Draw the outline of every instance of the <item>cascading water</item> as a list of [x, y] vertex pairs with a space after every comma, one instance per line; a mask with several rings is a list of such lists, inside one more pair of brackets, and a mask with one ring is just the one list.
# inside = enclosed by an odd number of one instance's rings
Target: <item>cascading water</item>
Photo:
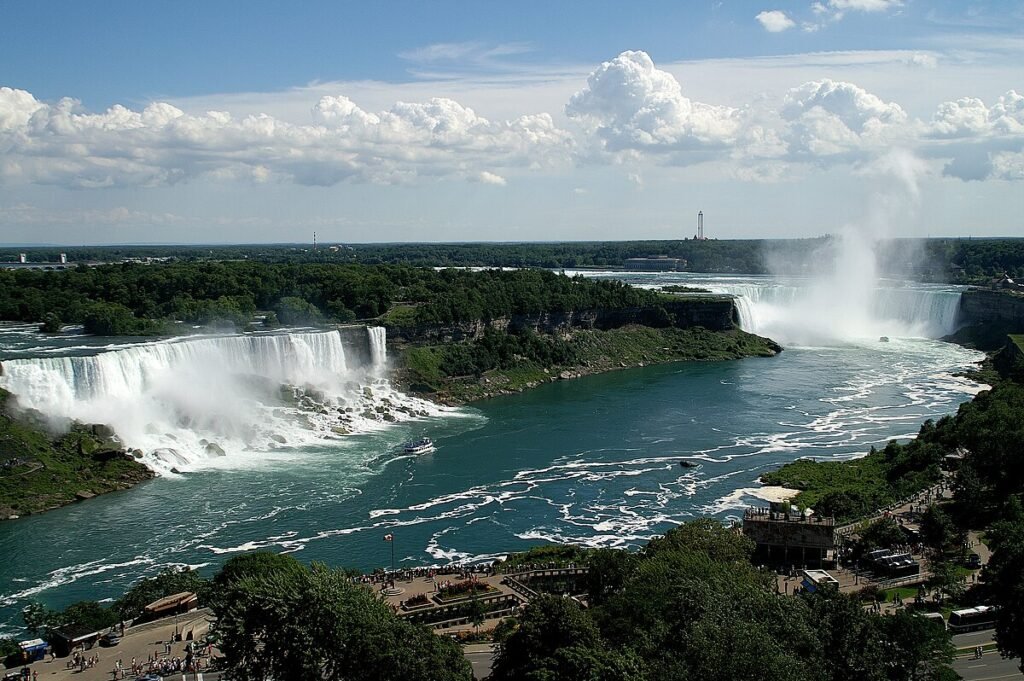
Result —
[[181, 339], [140, 344], [88, 356], [7, 360], [0, 384], [16, 396], [19, 407], [36, 410], [59, 426], [70, 420], [109, 424], [126, 447], [141, 449], [143, 461], [159, 472], [192, 469], [225, 459], [238, 463], [254, 460], [253, 452], [266, 452], [377, 428], [388, 423], [427, 415], [438, 411], [429, 403], [398, 393], [380, 374], [386, 362], [386, 339], [383, 328], [368, 329], [371, 367], [348, 365], [343, 339], [337, 331], [289, 333]]
[[385, 369], [387, 360], [386, 341], [386, 329], [383, 327], [368, 327], [367, 329], [369, 340], [369, 344], [371, 360], [374, 371], [379, 373]]
[[882, 282], [853, 304], [841, 295], [817, 287], [811, 281], [793, 280], [765, 280], [752, 283], [713, 282], [709, 287], [718, 292], [734, 295], [741, 327], [750, 332], [769, 336], [782, 342], [818, 343], [830, 340], [876, 339], [881, 336], [938, 338], [953, 333], [956, 329], [961, 291], [955, 287], [928, 285], [903, 286]]

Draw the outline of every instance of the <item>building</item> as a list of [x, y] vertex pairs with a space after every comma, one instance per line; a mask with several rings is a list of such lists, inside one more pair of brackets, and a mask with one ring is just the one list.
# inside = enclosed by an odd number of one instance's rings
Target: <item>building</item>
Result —
[[624, 265], [625, 269], [631, 271], [677, 271], [685, 266], [685, 261], [678, 258], [671, 258], [665, 255], [657, 255], [659, 256], [630, 258], [625, 260]]
[[743, 520], [743, 533], [755, 542], [755, 555], [766, 563], [819, 566], [835, 562], [837, 546], [836, 526], [834, 518], [819, 517], [810, 512], [803, 512], [787, 503], [773, 503], [769, 508], [753, 507], [746, 509]]
[[157, 600], [149, 604], [144, 607], [143, 619], [147, 621], [156, 619], [171, 615], [182, 614], [198, 608], [198, 598], [196, 594], [192, 592], [180, 592]]
[[27, 255], [24, 253], [20, 253], [19, 256], [19, 263], [22, 264], [26, 264], [27, 262]]

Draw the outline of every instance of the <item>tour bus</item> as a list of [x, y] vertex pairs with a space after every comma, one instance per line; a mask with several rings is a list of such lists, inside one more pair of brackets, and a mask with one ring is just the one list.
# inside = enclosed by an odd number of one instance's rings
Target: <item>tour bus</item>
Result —
[[983, 629], [994, 628], [997, 608], [993, 606], [976, 606], [976, 607], [952, 611], [949, 618], [948, 629], [954, 633], [961, 633]]

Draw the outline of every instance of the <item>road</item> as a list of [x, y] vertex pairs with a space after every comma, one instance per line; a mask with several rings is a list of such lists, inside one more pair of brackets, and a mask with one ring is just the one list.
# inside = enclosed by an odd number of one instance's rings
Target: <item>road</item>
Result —
[[[1024, 679], [1024, 674], [1021, 673], [1016, 659], [1003, 659], [996, 651], [986, 651], [982, 658], [976, 659], [969, 655], [956, 659], [952, 665], [954, 670], [966, 681], [1008, 681], [1012, 679]], [[952, 640], [957, 649], [992, 643], [994, 630], [984, 630], [963, 634], [953, 635]]]
[[492, 666], [492, 661], [494, 650], [492, 644], [473, 644], [464, 647], [464, 655], [471, 664], [475, 679], [485, 679], [490, 675]]
[[1001, 658], [996, 652], [987, 652], [981, 659], [975, 659], [971, 657], [961, 658], [953, 662], [953, 669], [966, 681], [1008, 681], [1012, 679], [1020, 680], [1024, 678], [1018, 666], [1018, 660]]

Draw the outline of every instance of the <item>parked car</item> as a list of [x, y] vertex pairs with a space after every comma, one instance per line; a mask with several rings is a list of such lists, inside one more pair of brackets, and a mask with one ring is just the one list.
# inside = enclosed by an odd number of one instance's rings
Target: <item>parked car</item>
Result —
[[121, 637], [113, 633], [108, 633], [100, 637], [99, 642], [100, 647], [113, 647], [118, 645], [121, 641]]
[[982, 567], [981, 557], [976, 553], [971, 552], [967, 557], [965, 561], [965, 565], [969, 568], [973, 569], [977, 569]]

